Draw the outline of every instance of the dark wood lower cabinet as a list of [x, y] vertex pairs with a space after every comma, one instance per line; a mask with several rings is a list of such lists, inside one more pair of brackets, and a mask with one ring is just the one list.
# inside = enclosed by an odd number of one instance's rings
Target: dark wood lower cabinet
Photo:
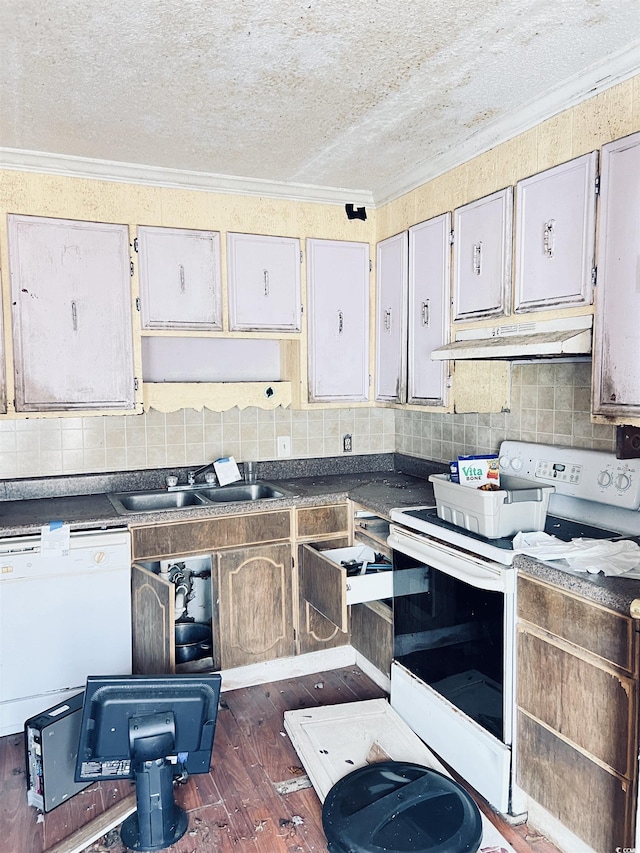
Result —
[[[343, 646], [350, 642], [350, 616], [355, 647], [380, 670], [389, 675], [391, 655], [391, 619], [389, 607], [377, 601], [347, 606], [346, 569], [321, 557], [322, 550], [348, 547], [351, 542], [349, 505], [345, 502], [326, 506], [297, 508], [294, 515], [288, 510], [243, 514], [133, 528], [134, 555], [138, 562], [132, 568], [133, 671], [137, 673], [157, 674], [204, 669], [226, 669]], [[174, 585], [157, 573], [162, 561], [189, 562], [211, 559], [210, 600], [213, 656], [176, 665]], [[306, 563], [319, 564], [322, 572], [305, 574]], [[375, 575], [353, 581], [376, 581]], [[298, 558], [294, 566], [292, 545]]]
[[165, 674], [174, 672], [175, 668], [175, 587], [149, 569], [133, 564], [132, 570], [132, 665], [134, 674]]
[[345, 645], [349, 643], [349, 633], [343, 631], [313, 607], [313, 606], [300, 595], [299, 599], [298, 630], [298, 640], [297, 645], [299, 655]]
[[[296, 596], [298, 611], [297, 640], [296, 645], [298, 654], [304, 654], [345, 645], [349, 643], [349, 630], [343, 630], [323, 614], [306, 599], [302, 587], [302, 564], [304, 552], [303, 546], [299, 544], [297, 548], [297, 578], [298, 592]], [[349, 538], [346, 534], [317, 542], [306, 543], [324, 549], [343, 548], [349, 546]], [[305, 529], [310, 530], [310, 518], [303, 514], [303, 510], [298, 510], [298, 526], [300, 530], [300, 515], [305, 519]], [[343, 519], [343, 512], [337, 512], [338, 521]], [[318, 534], [318, 526], [312, 531]]]
[[518, 784], [538, 803], [559, 819], [561, 823], [599, 853], [611, 853], [617, 849], [634, 847], [630, 831], [633, 820], [630, 781], [597, 764], [582, 751], [564, 741], [555, 733], [519, 711], [518, 716], [519, 759]]
[[350, 622], [351, 628], [351, 645], [385, 675], [390, 676], [393, 645], [393, 625], [391, 604], [383, 601], [373, 601], [351, 606]]
[[218, 611], [221, 667], [225, 669], [294, 655], [294, 636], [292, 602], [292, 579], [293, 571], [291, 547], [287, 545], [267, 545], [229, 550], [218, 554], [218, 583], [219, 605]]
[[[635, 832], [638, 740], [638, 637], [630, 618], [533, 578], [520, 577], [518, 587], [517, 674], [517, 743], [516, 782], [530, 797], [598, 853], [634, 847]], [[585, 631], [585, 625], [600, 627], [596, 635]], [[584, 636], [584, 647], [575, 641]]]

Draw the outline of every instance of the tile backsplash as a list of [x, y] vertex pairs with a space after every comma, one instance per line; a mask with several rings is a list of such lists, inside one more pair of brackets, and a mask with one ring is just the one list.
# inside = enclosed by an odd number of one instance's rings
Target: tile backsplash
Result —
[[443, 414], [404, 410], [396, 412], [396, 451], [444, 462], [463, 454], [497, 452], [501, 441], [506, 439], [615, 451], [615, 426], [591, 424], [590, 417], [591, 361], [513, 364], [511, 375], [511, 411], [489, 414]]
[[462, 453], [495, 452], [503, 439], [508, 438], [613, 451], [615, 447], [615, 427], [591, 424], [589, 415], [591, 370], [590, 362], [513, 365], [511, 411], [492, 414], [446, 414], [387, 408], [330, 408], [309, 410], [238, 408], [222, 413], [187, 409], [166, 415], [152, 410], [144, 415], [12, 420], [0, 421], [0, 479], [194, 465], [232, 454], [240, 461], [248, 459], [269, 460], [277, 458], [277, 436], [291, 436], [291, 458], [341, 456], [343, 435], [352, 435], [353, 454], [400, 452], [444, 462]]
[[195, 465], [233, 454], [238, 461], [277, 459], [277, 436], [289, 436], [291, 440], [291, 458], [336, 456], [342, 454], [343, 434], [352, 435], [353, 454], [393, 452], [395, 448], [395, 413], [392, 409], [360, 408], [297, 410], [278, 408], [267, 411], [252, 407], [241, 410], [235, 408], [223, 413], [186, 409], [165, 415], [153, 410], [143, 415], [32, 419], [0, 422], [0, 478], [26, 477]]

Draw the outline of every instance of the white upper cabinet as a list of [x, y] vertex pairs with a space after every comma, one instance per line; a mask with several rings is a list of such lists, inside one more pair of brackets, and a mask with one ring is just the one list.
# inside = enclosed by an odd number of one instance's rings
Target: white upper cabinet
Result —
[[594, 414], [613, 416], [622, 423], [628, 423], [630, 418], [640, 418], [640, 138], [640, 132], [603, 146], [601, 168], [601, 188], [598, 239], [598, 278], [596, 290], [592, 410]]
[[516, 269], [515, 312], [526, 312], [561, 307], [588, 305], [592, 300], [594, 267], [597, 152], [593, 152], [518, 182], [516, 196]]
[[299, 239], [235, 233], [228, 233], [227, 238], [227, 255], [230, 325], [230, 330], [253, 331], [275, 331], [300, 332], [301, 300], [300, 268], [301, 264], [300, 244]]
[[307, 245], [309, 344], [309, 396], [311, 401], [365, 401], [369, 398], [369, 244], [309, 238]]
[[16, 410], [20, 412], [53, 411], [76, 409], [134, 409], [134, 385], [129, 244], [128, 226], [11, 215], [8, 220], [14, 347]]
[[[6, 414], [7, 410], [7, 395], [6, 384], [5, 361], [5, 357], [4, 334], [3, 329], [0, 329], [0, 414]], [[0, 269], [0, 292], [1, 294], [2, 277]]]
[[220, 235], [215, 232], [158, 227], [140, 226], [138, 230], [137, 247], [139, 253], [142, 327], [146, 329], [188, 329], [212, 331], [221, 329], [220, 245]]
[[456, 209], [454, 213], [454, 258], [453, 305], [454, 321], [463, 321], [507, 315], [510, 310], [513, 203], [513, 187], [507, 188]]
[[408, 402], [435, 405], [445, 405], [447, 393], [448, 362], [431, 360], [431, 351], [449, 342], [450, 324], [450, 248], [451, 214], [447, 213], [409, 228], [409, 243], [408, 394]]
[[430, 352], [448, 342], [450, 326], [450, 248], [451, 214], [448, 213], [411, 227], [408, 231], [382, 241], [377, 248], [376, 365], [375, 399], [380, 401], [438, 406], [445, 405], [448, 371], [448, 361], [432, 361]]
[[406, 310], [408, 267], [407, 234], [405, 232], [380, 242], [377, 247], [376, 324], [376, 363], [375, 400], [400, 403], [406, 400]]

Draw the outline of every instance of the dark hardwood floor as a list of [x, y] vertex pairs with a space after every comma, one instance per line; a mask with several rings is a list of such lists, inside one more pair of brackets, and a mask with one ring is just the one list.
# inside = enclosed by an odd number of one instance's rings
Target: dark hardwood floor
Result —
[[[189, 828], [181, 840], [169, 849], [178, 853], [326, 853], [327, 848], [321, 822], [321, 805], [312, 787], [281, 795], [274, 785], [306, 775], [283, 727], [283, 711], [380, 697], [385, 694], [355, 666], [222, 693], [210, 774], [191, 777], [176, 790], [176, 801], [189, 812]], [[92, 785], [46, 815], [27, 805], [23, 735], [0, 737], [0, 853], [44, 853], [133, 792], [131, 783], [103, 783]], [[480, 800], [479, 804], [518, 853], [557, 853], [557, 848], [524, 825], [514, 828], [505, 824]], [[92, 853], [122, 853], [126, 850], [116, 830], [107, 833], [85, 848]]]

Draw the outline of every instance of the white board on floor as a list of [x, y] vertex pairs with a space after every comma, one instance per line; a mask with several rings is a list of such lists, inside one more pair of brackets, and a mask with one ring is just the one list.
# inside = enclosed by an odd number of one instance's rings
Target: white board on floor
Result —
[[365, 765], [369, 755], [388, 756], [390, 760], [413, 762], [446, 773], [441, 763], [404, 722], [386, 699], [374, 699], [351, 703], [284, 712], [284, 726], [319, 797], [323, 802], [331, 787], [341, 778], [357, 768]]
[[[382, 760], [406, 761], [429, 767], [446, 775], [451, 776], [443, 765], [401, 718], [385, 698], [284, 712], [284, 727], [320, 800], [324, 801], [330, 789], [344, 776], [358, 768]], [[486, 816], [482, 813], [483, 835], [480, 851], [486, 853], [516, 853]]]

